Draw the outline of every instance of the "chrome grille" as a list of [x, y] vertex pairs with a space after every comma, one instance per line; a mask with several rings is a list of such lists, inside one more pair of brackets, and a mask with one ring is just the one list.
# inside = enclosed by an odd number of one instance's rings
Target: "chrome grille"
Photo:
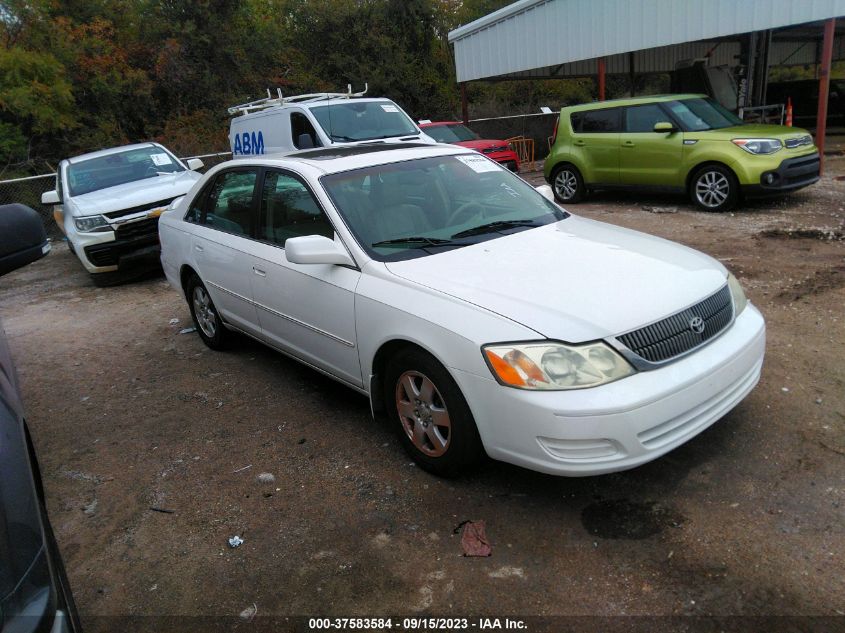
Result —
[[812, 139], [810, 135], [804, 135], [804, 136], [787, 139], [785, 142], [785, 146], [790, 149], [806, 145], [812, 144]]
[[[732, 301], [728, 285], [699, 303], [665, 319], [631, 332], [617, 336], [616, 339], [641, 358], [653, 363], [660, 363], [681, 355], [699, 346], [718, 334], [732, 321]], [[694, 332], [690, 322], [698, 316], [703, 322], [703, 330], [699, 333]]]

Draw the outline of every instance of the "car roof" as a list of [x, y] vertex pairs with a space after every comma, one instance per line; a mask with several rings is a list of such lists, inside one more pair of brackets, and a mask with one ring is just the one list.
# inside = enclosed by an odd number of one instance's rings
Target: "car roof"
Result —
[[343, 172], [370, 166], [400, 162], [434, 156], [465, 154], [479, 155], [475, 152], [458, 146], [447, 144], [378, 143], [348, 146], [347, 145], [305, 150], [292, 153], [269, 155], [258, 157], [244, 157], [224, 164], [271, 166], [293, 168], [304, 165], [324, 174]]
[[561, 110], [569, 111], [582, 111], [632, 105], [640, 105], [650, 103], [662, 102], [698, 98], [707, 98], [706, 94], [683, 93], [685, 94], [675, 94], [653, 95], [612, 100], [600, 101], [584, 104], [580, 104], [566, 107]]
[[146, 142], [105, 149], [80, 155], [66, 159], [70, 163], [74, 163], [118, 153], [134, 149], [149, 147], [161, 147], [157, 144], [152, 142]]

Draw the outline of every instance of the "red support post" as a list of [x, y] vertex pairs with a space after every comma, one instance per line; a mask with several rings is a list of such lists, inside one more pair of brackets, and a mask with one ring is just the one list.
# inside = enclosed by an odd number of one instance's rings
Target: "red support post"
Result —
[[603, 57], [598, 58], [598, 101], [605, 101], [605, 83], [606, 65], [604, 56]]
[[468, 104], [466, 88], [466, 83], [462, 82], [460, 85], [461, 95], [462, 120], [465, 125], [469, 123], [468, 116]]
[[820, 174], [824, 169], [824, 152], [826, 129], [826, 123], [829, 89], [829, 83], [832, 58], [836, 18], [831, 18], [825, 22], [821, 59], [821, 68], [819, 78], [819, 95], [816, 131], [816, 144], [819, 150], [820, 166]]

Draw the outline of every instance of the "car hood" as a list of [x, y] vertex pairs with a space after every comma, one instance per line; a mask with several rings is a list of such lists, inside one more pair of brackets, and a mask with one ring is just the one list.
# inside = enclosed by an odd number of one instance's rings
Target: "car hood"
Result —
[[[705, 131], [685, 133], [685, 138], [697, 138], [727, 140], [738, 138], [771, 138], [783, 141], [789, 138], [801, 137], [810, 134], [807, 130], [801, 128], [766, 124], [746, 124], [731, 127]], [[802, 146], [801, 150], [805, 150], [811, 146]]]
[[484, 139], [482, 140], [477, 140], [463, 141], [452, 143], [456, 145], [480, 151], [494, 147], [503, 147], [508, 148], [508, 143], [503, 140], [496, 140]]
[[469, 246], [416, 259], [387, 263], [386, 268], [395, 275], [487, 309], [519, 323], [546, 337], [574, 343], [598, 339], [627, 332], [665, 317], [699, 301], [725, 285], [727, 270], [711, 257], [678, 244], [653, 236], [574, 216], [562, 221]]
[[195, 182], [201, 178], [201, 174], [190, 170], [182, 172], [143, 179], [72, 197], [72, 205], [65, 205], [70, 211], [72, 215], [81, 216], [111, 212], [175, 198], [188, 192]]

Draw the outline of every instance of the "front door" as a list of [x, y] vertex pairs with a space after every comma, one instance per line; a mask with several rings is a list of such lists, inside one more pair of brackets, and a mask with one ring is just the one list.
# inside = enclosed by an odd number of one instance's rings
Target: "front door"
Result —
[[304, 361], [358, 387], [363, 386], [357, 346], [354, 309], [355, 289], [361, 276], [358, 270], [343, 266], [318, 264], [304, 265], [290, 263], [285, 256], [284, 245], [288, 238], [317, 234], [335, 239], [333, 226], [302, 179], [288, 171], [266, 170], [261, 191], [257, 241], [253, 246], [253, 295], [264, 339]]
[[623, 118], [623, 130], [620, 135], [620, 147], [619, 162], [620, 182], [624, 184], [669, 187], [678, 186], [682, 187], [684, 178], [681, 172], [682, 163], [683, 135], [681, 131], [655, 133], [653, 129], [657, 122], [672, 122], [670, 116], [656, 103], [625, 107]]

